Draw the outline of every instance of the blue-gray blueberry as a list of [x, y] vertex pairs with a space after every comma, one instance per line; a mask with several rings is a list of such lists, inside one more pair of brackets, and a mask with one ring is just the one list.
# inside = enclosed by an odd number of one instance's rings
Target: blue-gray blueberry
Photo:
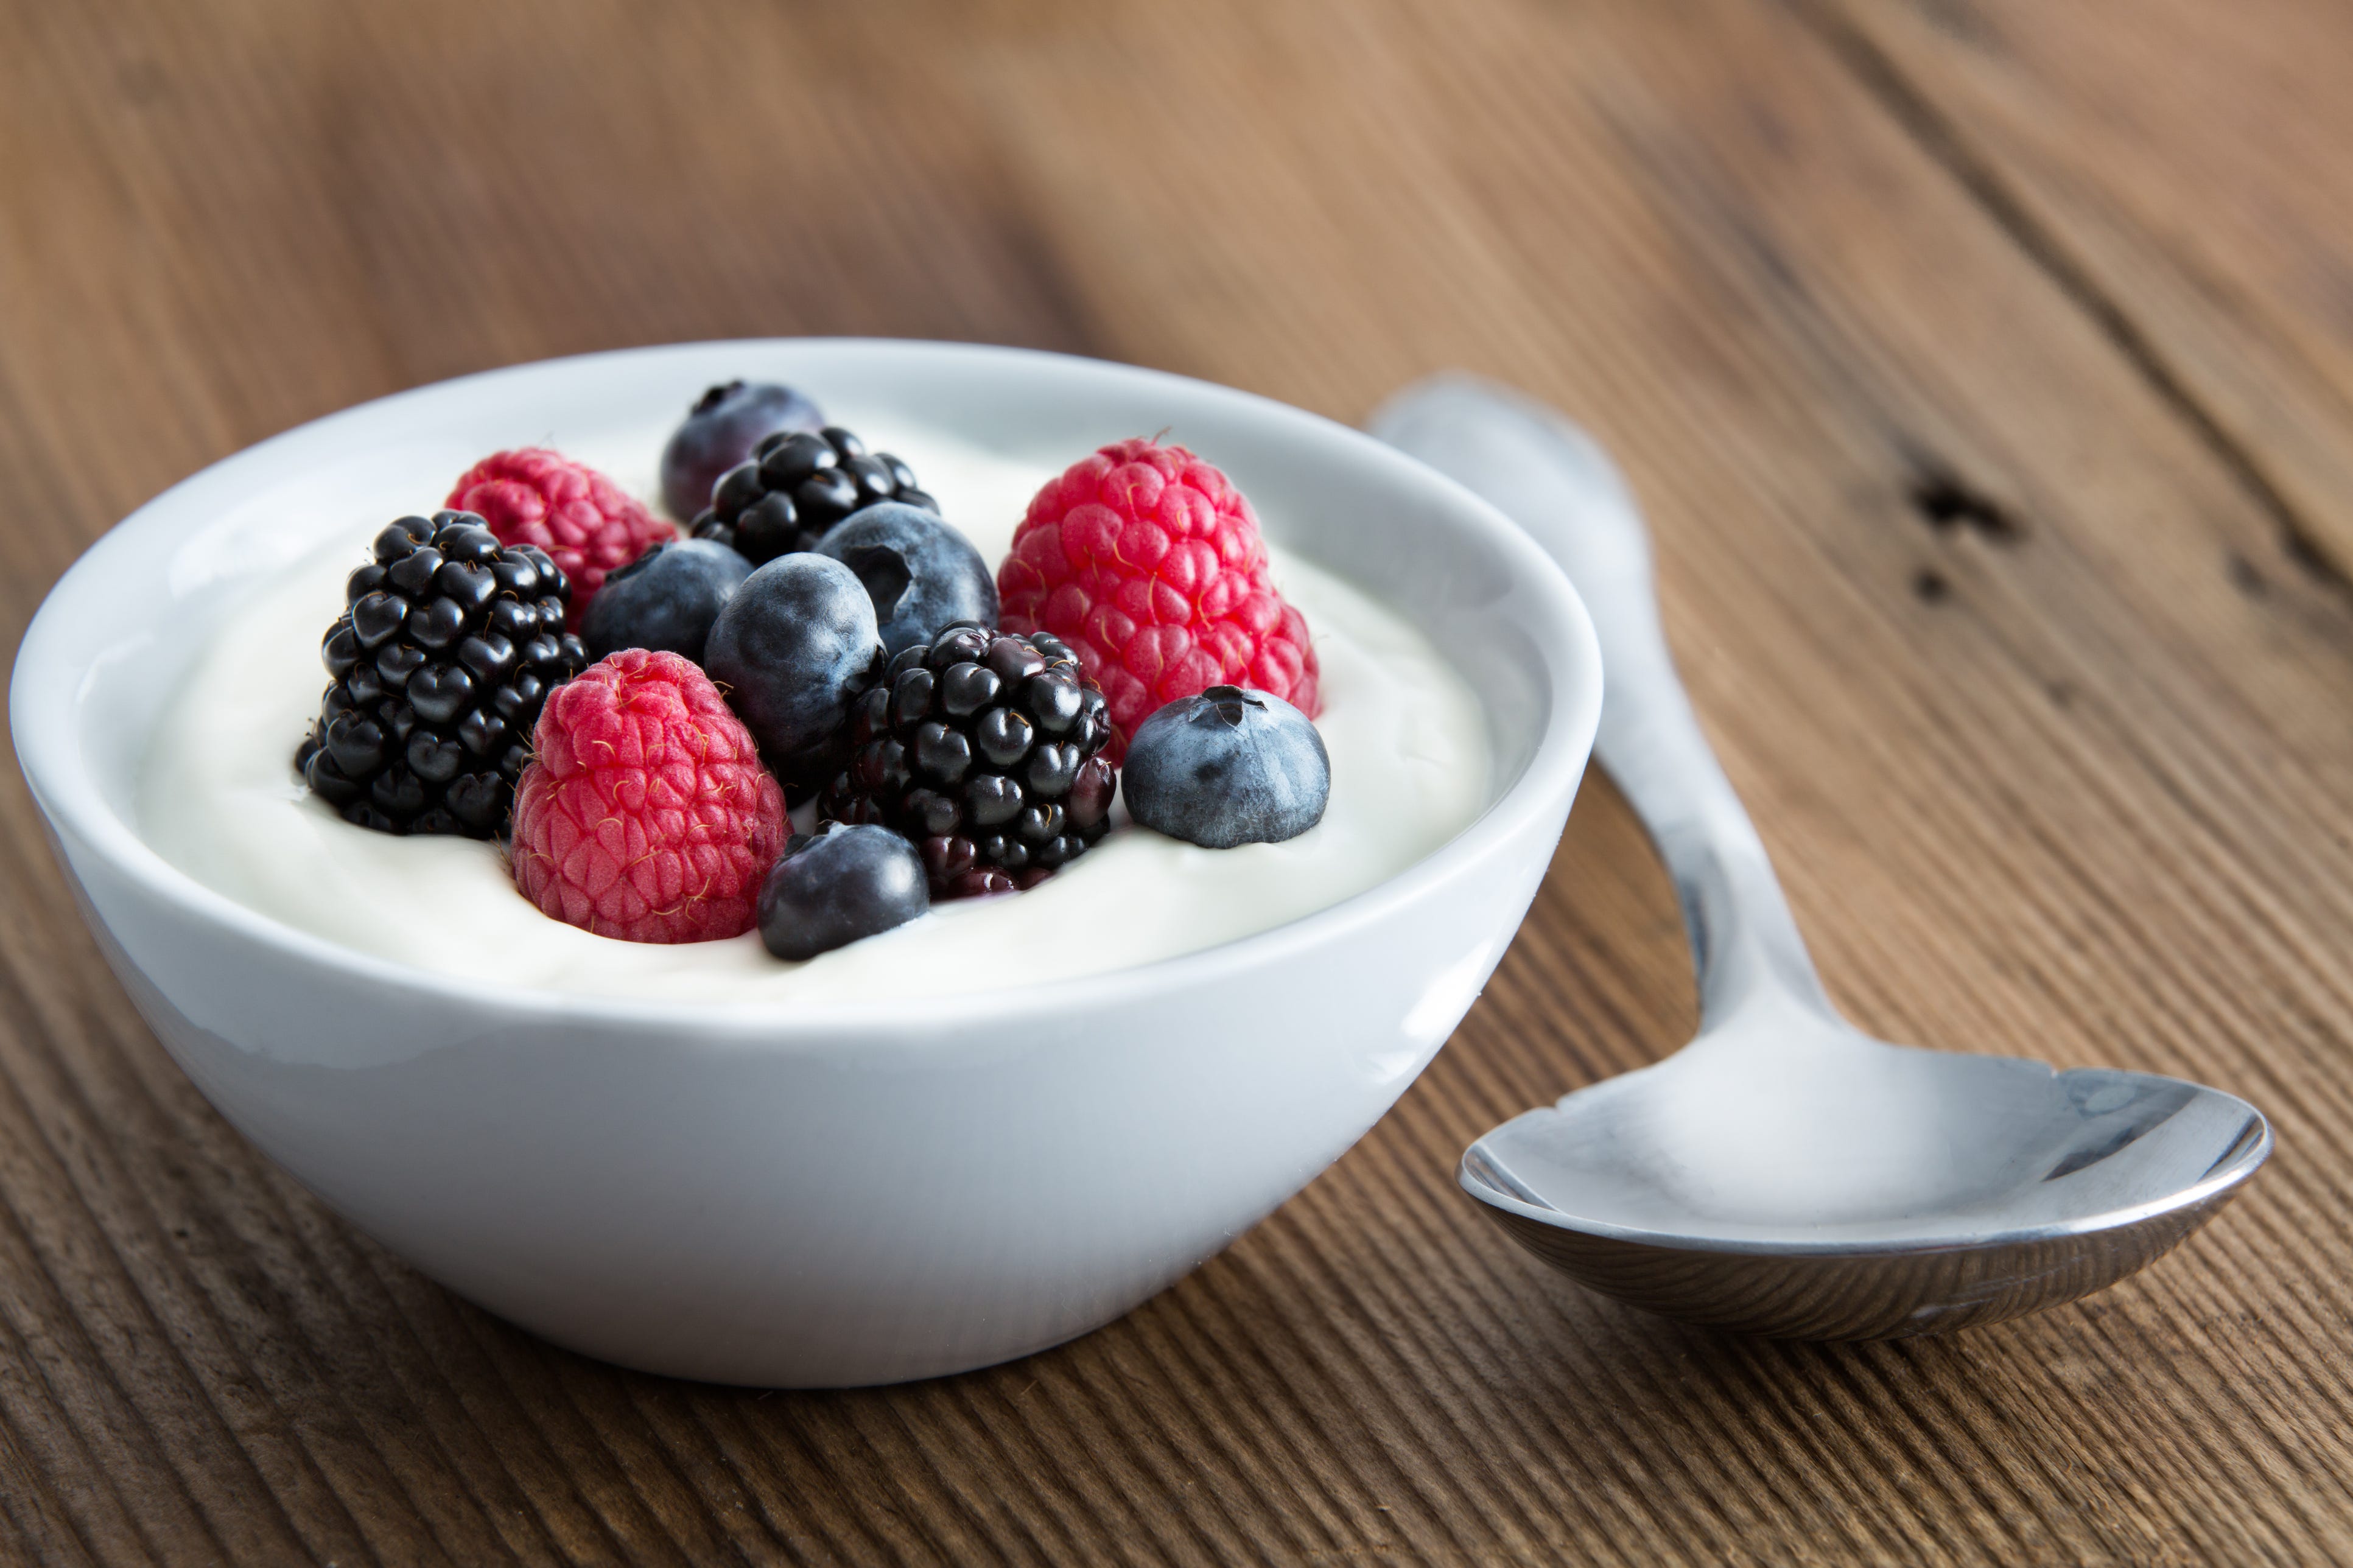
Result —
[[985, 559], [966, 537], [931, 510], [901, 502], [882, 502], [860, 510], [828, 530], [816, 544], [816, 552], [844, 562], [860, 578], [872, 600], [885, 651], [894, 656], [906, 647], [932, 642], [944, 628], [961, 622], [993, 627], [998, 619], [998, 597], [993, 576]]
[[930, 905], [925, 865], [913, 846], [897, 832], [877, 825], [850, 826], [836, 823], [816, 835], [794, 835], [762, 886], [756, 910], [763, 942], [777, 958], [800, 961], [896, 927], [926, 912]]
[[871, 598], [854, 573], [840, 562], [809, 552], [780, 556], [751, 573], [722, 608], [708, 637], [703, 665], [761, 748], [764, 758], [789, 791], [803, 791], [824, 784], [839, 767], [843, 723], [855, 701], [880, 675], [885, 662]]
[[626, 647], [670, 651], [702, 664], [709, 634], [723, 606], [752, 572], [752, 564], [733, 549], [708, 541], [688, 540], [659, 543], [628, 565], [608, 574], [582, 618], [581, 636], [592, 661]]
[[1122, 770], [1123, 791], [1131, 816], [1139, 825], [1212, 849], [1290, 839], [1316, 826], [1329, 800], [1329, 756], [1315, 726], [1293, 705], [1265, 692], [1221, 685], [1165, 705], [1145, 720], [1132, 738]]
[[713, 485], [722, 475], [747, 460], [762, 438], [778, 432], [816, 431], [824, 426], [823, 415], [811, 400], [787, 385], [736, 380], [709, 388], [694, 405], [664, 449], [660, 464], [662, 503], [673, 518], [690, 521], [709, 505]]

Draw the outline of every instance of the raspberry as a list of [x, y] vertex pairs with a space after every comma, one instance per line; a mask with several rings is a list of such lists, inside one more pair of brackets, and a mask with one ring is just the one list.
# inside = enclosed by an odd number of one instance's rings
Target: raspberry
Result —
[[481, 515], [502, 544], [530, 543], [547, 551], [572, 585], [568, 626], [575, 631], [607, 573], [629, 564], [655, 542], [675, 538], [676, 531], [597, 471], [543, 447], [498, 452], [476, 464], [457, 480], [445, 505]]
[[1219, 470], [1183, 447], [1139, 438], [1106, 446], [1047, 483], [1032, 500], [998, 575], [1003, 628], [1050, 632], [1068, 644], [1107, 698], [1114, 734], [1104, 755], [1117, 764], [1137, 726], [1159, 707], [1221, 684], [1253, 688], [1284, 699], [1312, 719], [1320, 711], [1317, 661], [1303, 618], [1275, 591], [1256, 519], [1248, 502]]
[[683, 942], [731, 938], [755, 928], [758, 889], [785, 846], [787, 827], [781, 788], [760, 764], [754, 741], [708, 678], [693, 663], [672, 652], [628, 648], [614, 653], [552, 693], [535, 727], [535, 754], [516, 792], [511, 858], [518, 887], [544, 913], [600, 935], [646, 942]]

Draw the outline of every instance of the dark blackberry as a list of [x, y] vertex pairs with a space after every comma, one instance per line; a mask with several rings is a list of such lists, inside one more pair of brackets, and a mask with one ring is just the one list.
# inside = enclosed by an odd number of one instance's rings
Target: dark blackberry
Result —
[[372, 559], [348, 578], [346, 609], [322, 639], [322, 658], [333, 679], [323, 696], [320, 716], [294, 759], [311, 788], [353, 823], [388, 833], [448, 833], [489, 839], [506, 829], [516, 781], [529, 760], [533, 731], [548, 691], [586, 667], [582, 643], [564, 629], [570, 586], [549, 555], [533, 545], [502, 546], [480, 516], [444, 510], [432, 518], [403, 517], [376, 535]]
[[938, 513], [938, 502], [918, 488], [913, 472], [903, 461], [887, 453], [870, 454], [853, 432], [828, 426], [817, 434], [783, 430], [762, 438], [753, 448], [753, 458], [725, 472], [711, 489], [711, 504], [692, 519], [691, 534], [735, 548], [756, 566], [784, 553], [809, 552], [834, 524], [868, 507], [891, 500]]
[[1104, 700], [1065, 644], [1047, 634], [1014, 635], [959, 623], [895, 656], [882, 681], [860, 697], [849, 720], [849, 765], [826, 790], [819, 811], [828, 821], [881, 824], [916, 843], [935, 897], [967, 896], [1030, 887], [1103, 837], [1116, 783], [1114, 769], [1100, 753], [1112, 734]]

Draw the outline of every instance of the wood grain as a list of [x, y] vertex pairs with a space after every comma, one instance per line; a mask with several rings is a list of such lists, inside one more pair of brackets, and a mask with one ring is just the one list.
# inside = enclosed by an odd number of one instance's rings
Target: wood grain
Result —
[[[2186, 2], [2128, 29], [2034, 6], [1697, 0], [1345, 0], [677, 6], [120, 0], [103, 8], [0, 4], [0, 613], [9, 642], [76, 552], [144, 496], [259, 437], [370, 395], [488, 365], [610, 345], [744, 333], [890, 332], [1069, 348], [1206, 374], [1353, 419], [1409, 375], [1459, 363], [1512, 378], [1588, 422], [1623, 459], [1657, 527], [1668, 621], [1698, 703], [1783, 868], [1831, 988], [1863, 1025], [1903, 1039], [2181, 1073], [2246, 1093], [2274, 1117], [2280, 1152], [2246, 1197], [2179, 1254], [2091, 1303], [1950, 1340], [1848, 1348], [1762, 1344], [1676, 1328], [1582, 1294], [1516, 1254], [1451, 1187], [1461, 1145], [1501, 1116], [1672, 1049], [1694, 1024], [1679, 922], [1639, 831], [1604, 780], [1590, 783], [1529, 922], [1460, 1035], [1390, 1118], [1307, 1192], [1202, 1270], [1109, 1330], [1004, 1368], [908, 1388], [817, 1395], [717, 1390], [625, 1373], [548, 1348], [448, 1296], [343, 1226], [227, 1130], [159, 1052], [73, 920], [17, 775], [0, 792], [0, 1559], [74, 1562], [2324, 1562], [2353, 1556], [2348, 1187], [2353, 605], [2330, 563], [2352, 448], [2326, 316], [2347, 230], [2328, 180], [2247, 182], [2322, 133], [2326, 13], [2263, 0], [2264, 42], [2233, 45]], [[2191, 220], [2218, 188], [2254, 213], [2218, 233]]]
[[2353, 174], [2334, 153], [2353, 132], [2353, 106], [2339, 89], [2344, 61], [2353, 57], [2353, 18], [2337, 7], [2274, 0], [2216, 8], [2181, 0], [2127, 5], [2043, 5], [2018, 0], [1835, 0], [1819, 13], [1862, 74], [2111, 331], [2266, 500], [2318, 567], [2353, 575], [2353, 476], [2345, 433], [2353, 420], [2353, 274], [2341, 240], [2353, 202]]

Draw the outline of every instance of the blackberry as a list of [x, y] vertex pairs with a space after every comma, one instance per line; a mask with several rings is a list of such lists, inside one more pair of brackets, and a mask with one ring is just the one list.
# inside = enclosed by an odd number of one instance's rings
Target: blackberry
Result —
[[833, 525], [871, 505], [894, 500], [938, 514], [938, 502], [918, 488], [913, 472], [903, 461], [887, 453], [869, 454], [860, 439], [845, 428], [828, 426], [818, 432], [780, 431], [763, 437], [753, 448], [753, 458], [728, 470], [712, 485], [709, 505], [692, 519], [692, 536], [730, 545], [757, 566], [784, 553], [809, 552]]
[[506, 829], [515, 784], [529, 759], [533, 732], [548, 690], [582, 671], [587, 661], [580, 639], [564, 630], [570, 584], [550, 557], [533, 544], [504, 547], [476, 513], [444, 510], [431, 518], [400, 518], [376, 535], [372, 558], [347, 579], [347, 608], [322, 638], [322, 657], [333, 680], [323, 695], [320, 717], [294, 759], [311, 789], [353, 824], [388, 833], [448, 833], [489, 839]]
[[1030, 887], [1103, 837], [1116, 781], [1113, 766], [1099, 754], [1112, 735], [1105, 700], [1066, 645], [1048, 634], [1003, 634], [964, 622], [897, 654], [881, 682], [860, 698], [848, 721], [850, 763], [824, 793], [819, 812], [828, 820], [889, 826], [916, 843], [935, 897], [968, 896]]

